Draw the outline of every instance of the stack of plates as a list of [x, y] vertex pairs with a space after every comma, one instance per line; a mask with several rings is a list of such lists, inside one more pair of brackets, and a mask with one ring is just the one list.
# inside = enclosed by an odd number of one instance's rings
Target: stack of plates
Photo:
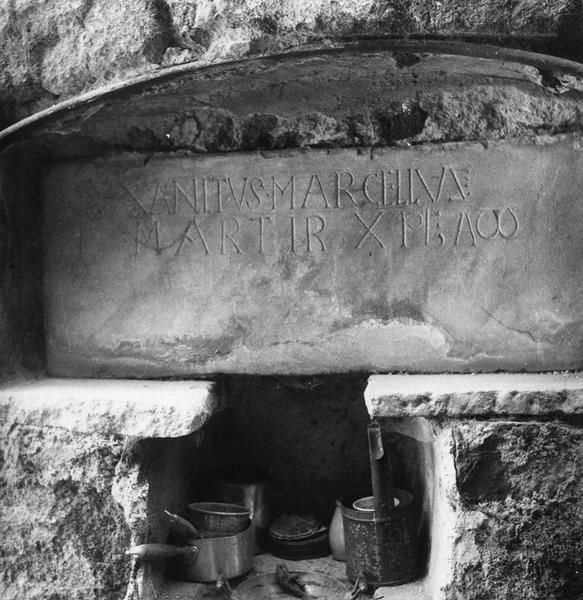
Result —
[[274, 556], [286, 559], [296, 560], [323, 557], [330, 553], [328, 538], [328, 527], [324, 525], [313, 515], [306, 515], [286, 514], [274, 519], [269, 528], [270, 549]]

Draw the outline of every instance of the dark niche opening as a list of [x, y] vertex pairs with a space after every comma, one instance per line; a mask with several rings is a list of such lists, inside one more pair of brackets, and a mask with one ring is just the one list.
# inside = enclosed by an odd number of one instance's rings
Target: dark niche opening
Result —
[[[218, 383], [225, 405], [201, 430], [183, 438], [150, 439], [140, 442], [144, 475], [149, 479], [148, 509], [150, 526], [147, 542], [172, 543], [172, 533], [164, 514], [164, 510], [188, 517], [187, 505], [193, 501], [216, 500], [215, 474], [220, 470], [254, 467], [270, 474], [268, 502], [271, 521], [285, 514], [314, 514], [323, 525], [329, 526], [336, 507], [336, 501], [356, 491], [371, 487], [367, 426], [370, 421], [364, 398], [367, 375], [353, 375], [310, 377], [275, 377], [233, 376], [222, 378]], [[417, 582], [426, 576], [429, 564], [431, 519], [433, 498], [433, 464], [431, 430], [425, 419], [380, 419], [384, 445], [392, 464], [395, 486], [412, 493], [415, 528], [415, 572]], [[210, 591], [215, 586], [182, 582], [171, 561], [149, 564], [151, 584], [163, 598], [174, 599], [198, 586]], [[321, 558], [319, 567], [300, 561], [302, 570], [314, 568], [344, 579], [350, 589], [343, 562], [336, 562], [329, 556]], [[281, 559], [271, 557], [269, 538], [262, 552], [255, 556], [253, 570], [247, 576], [273, 568]]]

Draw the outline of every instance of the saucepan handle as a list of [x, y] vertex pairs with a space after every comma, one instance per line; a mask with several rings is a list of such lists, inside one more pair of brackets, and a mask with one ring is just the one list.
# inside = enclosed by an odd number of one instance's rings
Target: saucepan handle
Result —
[[180, 547], [167, 544], [150, 543], [135, 546], [126, 551], [127, 554], [144, 561], [156, 561], [179, 556], [183, 556], [188, 563], [194, 562], [198, 556], [200, 550], [195, 546], [184, 546]]
[[203, 536], [188, 520], [178, 515], [165, 510], [164, 513], [173, 531], [183, 537], [190, 538], [202, 538]]

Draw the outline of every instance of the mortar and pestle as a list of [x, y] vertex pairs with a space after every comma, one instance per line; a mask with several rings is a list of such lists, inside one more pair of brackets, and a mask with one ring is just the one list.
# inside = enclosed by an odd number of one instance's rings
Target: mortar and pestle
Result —
[[413, 496], [409, 492], [394, 488], [392, 469], [383, 445], [380, 425], [374, 421], [368, 427], [368, 434], [372, 490], [372, 507], [362, 500], [371, 494], [371, 490], [359, 490], [344, 497], [341, 501], [344, 531], [347, 576], [353, 583], [363, 574], [372, 587], [404, 584], [415, 578], [416, 548], [416, 532], [413, 508]]

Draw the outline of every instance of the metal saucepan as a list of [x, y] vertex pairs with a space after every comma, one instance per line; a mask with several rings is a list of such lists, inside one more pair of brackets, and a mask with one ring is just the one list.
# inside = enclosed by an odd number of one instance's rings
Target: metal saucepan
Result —
[[254, 530], [249, 526], [246, 530], [238, 534], [222, 537], [184, 540], [184, 545], [179, 547], [166, 544], [144, 544], [130, 549], [127, 553], [143, 560], [159, 560], [172, 557], [179, 576], [184, 580], [206, 583], [216, 581], [221, 577], [228, 579], [242, 575], [250, 571], [253, 567], [254, 545]]
[[179, 576], [187, 581], [206, 582], [217, 581], [221, 575], [227, 579], [242, 575], [253, 569], [254, 546], [254, 531], [250, 526], [242, 532], [227, 536], [192, 540], [199, 549], [198, 558], [194, 561], [189, 561], [187, 557], [180, 556], [174, 559], [178, 569]]

